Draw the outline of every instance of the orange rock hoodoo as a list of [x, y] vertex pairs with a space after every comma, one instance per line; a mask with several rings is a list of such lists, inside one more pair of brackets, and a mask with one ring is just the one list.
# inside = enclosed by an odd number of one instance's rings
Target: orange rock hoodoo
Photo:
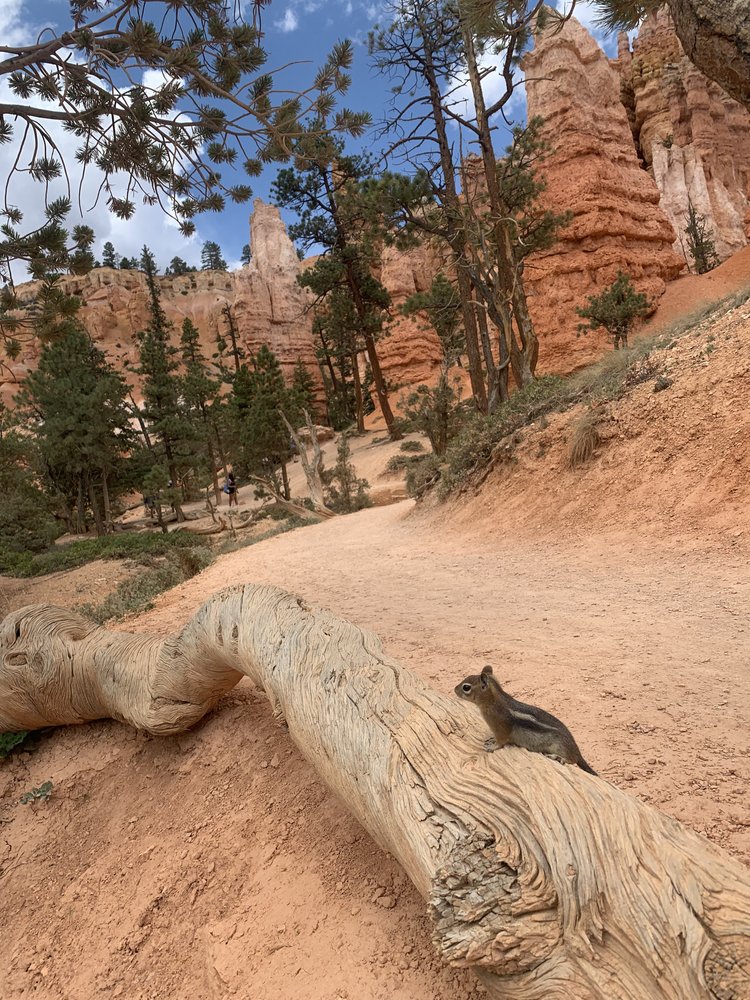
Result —
[[659, 204], [659, 191], [652, 177], [642, 168], [637, 155], [626, 111], [620, 99], [620, 76], [591, 35], [573, 18], [557, 33], [544, 31], [524, 63], [529, 117], [540, 115], [553, 150], [542, 168], [547, 185], [541, 201], [555, 212], [572, 211], [573, 217], [555, 246], [532, 256], [524, 269], [530, 308], [540, 340], [540, 371], [567, 372], [601, 354], [601, 338], [596, 335], [576, 335], [580, 320], [575, 310], [591, 295], [606, 287], [620, 270], [630, 274], [638, 288], [656, 302], [665, 289], [665, 283], [677, 275], [685, 262], [671, 250], [676, 234]]
[[[626, 36], [620, 36], [617, 64], [622, 80], [622, 99], [628, 110], [636, 146], [660, 191], [660, 205], [680, 237], [683, 233], [689, 200], [705, 216], [714, 236], [721, 260], [741, 249], [748, 241], [746, 229], [750, 180], [750, 114], [715, 83], [703, 76], [685, 55], [666, 10], [647, 17], [631, 47]], [[675, 250], [684, 255], [683, 245], [676, 239]]]

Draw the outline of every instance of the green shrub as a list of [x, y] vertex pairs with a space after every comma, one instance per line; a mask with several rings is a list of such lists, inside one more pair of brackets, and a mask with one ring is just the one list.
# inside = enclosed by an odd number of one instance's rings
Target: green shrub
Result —
[[400, 451], [409, 453], [424, 452], [424, 446], [421, 441], [410, 439], [403, 441], [400, 445]]
[[458, 434], [464, 418], [464, 409], [461, 405], [461, 392], [460, 379], [457, 377], [450, 382], [446, 372], [442, 372], [436, 386], [419, 385], [401, 405], [403, 413], [412, 426], [426, 435], [435, 455], [443, 455], [452, 439]]
[[385, 467], [385, 473], [389, 475], [396, 475], [408, 470], [422, 461], [427, 455], [426, 454], [413, 454], [409, 455], [403, 454], [397, 454], [391, 457]]
[[406, 478], [406, 487], [411, 497], [418, 499], [422, 496], [439, 481], [441, 473], [441, 462], [434, 454], [430, 453], [419, 456], [419, 461], [412, 464], [407, 471]]
[[177, 550], [209, 546], [211, 539], [181, 531], [166, 534], [159, 532], [120, 533], [98, 538], [86, 539], [55, 547], [44, 552], [33, 554], [26, 552], [6, 557], [5, 564], [0, 565], [0, 571], [23, 577], [33, 577], [75, 568], [97, 559], [138, 559], [144, 556], [157, 556], [166, 555]]
[[99, 605], [85, 604], [75, 610], [99, 624], [131, 614], [149, 610], [153, 605], [153, 599], [161, 593], [196, 575], [213, 561], [213, 554], [205, 547], [176, 546], [161, 557], [142, 554], [139, 561], [145, 568], [137, 574], [121, 582], [113, 593]]
[[29, 734], [25, 731], [14, 733], [0, 733], [0, 759], [7, 757], [13, 750], [21, 745]]

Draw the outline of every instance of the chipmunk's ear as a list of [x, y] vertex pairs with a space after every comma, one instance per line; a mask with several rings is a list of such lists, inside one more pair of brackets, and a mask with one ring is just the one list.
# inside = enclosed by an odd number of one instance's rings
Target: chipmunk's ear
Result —
[[489, 677], [493, 675], [492, 666], [486, 665], [482, 670], [480, 676], [480, 685], [483, 690], [487, 690], [489, 686]]
[[493, 676], [493, 669], [490, 665], [486, 665], [481, 672], [481, 677]]

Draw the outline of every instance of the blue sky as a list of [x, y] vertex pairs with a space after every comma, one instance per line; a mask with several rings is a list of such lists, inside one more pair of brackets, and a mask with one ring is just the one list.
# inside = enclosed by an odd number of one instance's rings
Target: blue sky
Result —
[[[262, 13], [269, 70], [291, 63], [277, 78], [279, 86], [294, 91], [305, 87], [311, 80], [316, 69], [336, 41], [349, 37], [355, 44], [355, 59], [352, 71], [352, 85], [345, 103], [353, 109], [369, 111], [376, 123], [382, 117], [390, 96], [390, 82], [372, 70], [367, 53], [367, 32], [375, 23], [383, 20], [384, 1], [378, 0], [276, 0]], [[251, 205], [231, 205], [220, 214], [207, 214], [197, 218], [198, 235], [188, 242], [157, 208], [138, 208], [134, 219], [126, 222], [111, 217], [102, 204], [93, 206], [96, 184], [92, 182], [89, 197], [84, 199], [84, 219], [97, 233], [97, 252], [108, 238], [120, 253], [128, 256], [137, 255], [144, 242], [149, 243], [162, 269], [175, 254], [197, 265], [204, 240], [217, 240], [231, 266], [237, 266], [242, 246], [249, 240], [248, 218]], [[0, 35], [9, 41], [30, 42], [46, 24], [60, 29], [67, 27], [65, 0], [0, 0]], [[14, 187], [12, 201], [24, 210], [26, 225], [39, 219], [39, 188], [33, 182], [23, 179]], [[270, 187], [279, 167], [273, 164], [252, 182], [254, 195], [270, 202]], [[0, 170], [4, 178], [14, 154], [12, 145], [0, 148]], [[592, 14], [586, 1], [577, 10], [578, 17], [590, 27]], [[514, 114], [522, 120], [525, 113], [522, 91], [514, 105]], [[364, 141], [369, 148], [378, 148], [374, 135]]]

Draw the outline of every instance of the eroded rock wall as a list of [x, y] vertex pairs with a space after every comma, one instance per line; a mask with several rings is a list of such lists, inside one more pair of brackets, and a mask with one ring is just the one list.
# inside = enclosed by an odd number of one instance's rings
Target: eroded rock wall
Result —
[[621, 36], [616, 64], [622, 79], [622, 99], [629, 109], [634, 141], [659, 190], [661, 207], [676, 229], [675, 250], [684, 255], [684, 229], [689, 200], [707, 220], [714, 234], [718, 255], [723, 260], [747, 244], [748, 197], [750, 182], [750, 114], [713, 82], [702, 75], [684, 53], [666, 9], [646, 18], [631, 47], [626, 36]]
[[387, 383], [397, 391], [423, 383], [432, 383], [437, 380], [442, 360], [442, 350], [439, 338], [424, 315], [404, 316], [398, 311], [411, 295], [428, 290], [433, 279], [443, 268], [439, 254], [430, 246], [425, 244], [406, 251], [400, 251], [387, 246], [383, 253], [380, 278], [391, 295], [393, 306], [393, 318], [387, 334], [378, 342], [378, 354]]
[[[234, 272], [202, 271], [179, 277], [159, 277], [162, 304], [168, 320], [174, 325], [174, 343], [178, 342], [183, 319], [190, 318], [200, 332], [202, 345], [207, 358], [215, 352], [218, 333], [226, 334], [227, 320], [222, 310], [230, 305], [241, 345], [248, 354], [255, 353], [264, 343], [276, 353], [288, 381], [299, 357], [311, 371], [318, 387], [317, 404], [322, 414], [326, 405], [313, 340], [311, 314], [307, 311], [308, 297], [295, 281], [301, 266], [277, 208], [256, 200], [251, 221], [251, 264]], [[100, 267], [83, 276], [63, 279], [67, 291], [82, 298], [81, 319], [94, 340], [120, 368], [126, 370], [136, 365], [138, 356], [135, 335], [148, 324], [148, 296], [144, 274]], [[18, 390], [17, 382], [37, 363], [39, 343], [25, 343], [21, 356], [0, 370], [0, 392], [7, 403]], [[34, 283], [18, 288], [20, 300], [30, 301], [36, 292]]]
[[579, 336], [576, 308], [610, 284], [620, 270], [629, 274], [637, 287], [656, 304], [668, 281], [677, 276], [685, 262], [671, 249], [676, 237], [672, 225], [659, 205], [660, 193], [651, 175], [640, 166], [627, 113], [620, 99], [620, 75], [593, 38], [577, 21], [571, 19], [559, 33], [543, 32], [524, 62], [529, 117], [540, 115], [544, 120], [544, 132], [553, 148], [542, 169], [548, 187], [541, 198], [545, 206], [557, 212], [572, 211], [572, 222], [561, 231], [559, 241], [551, 249], [533, 255], [526, 264], [525, 279], [531, 312], [540, 340], [539, 371], [567, 372], [596, 357], [602, 352], [602, 336], [593, 332]]

